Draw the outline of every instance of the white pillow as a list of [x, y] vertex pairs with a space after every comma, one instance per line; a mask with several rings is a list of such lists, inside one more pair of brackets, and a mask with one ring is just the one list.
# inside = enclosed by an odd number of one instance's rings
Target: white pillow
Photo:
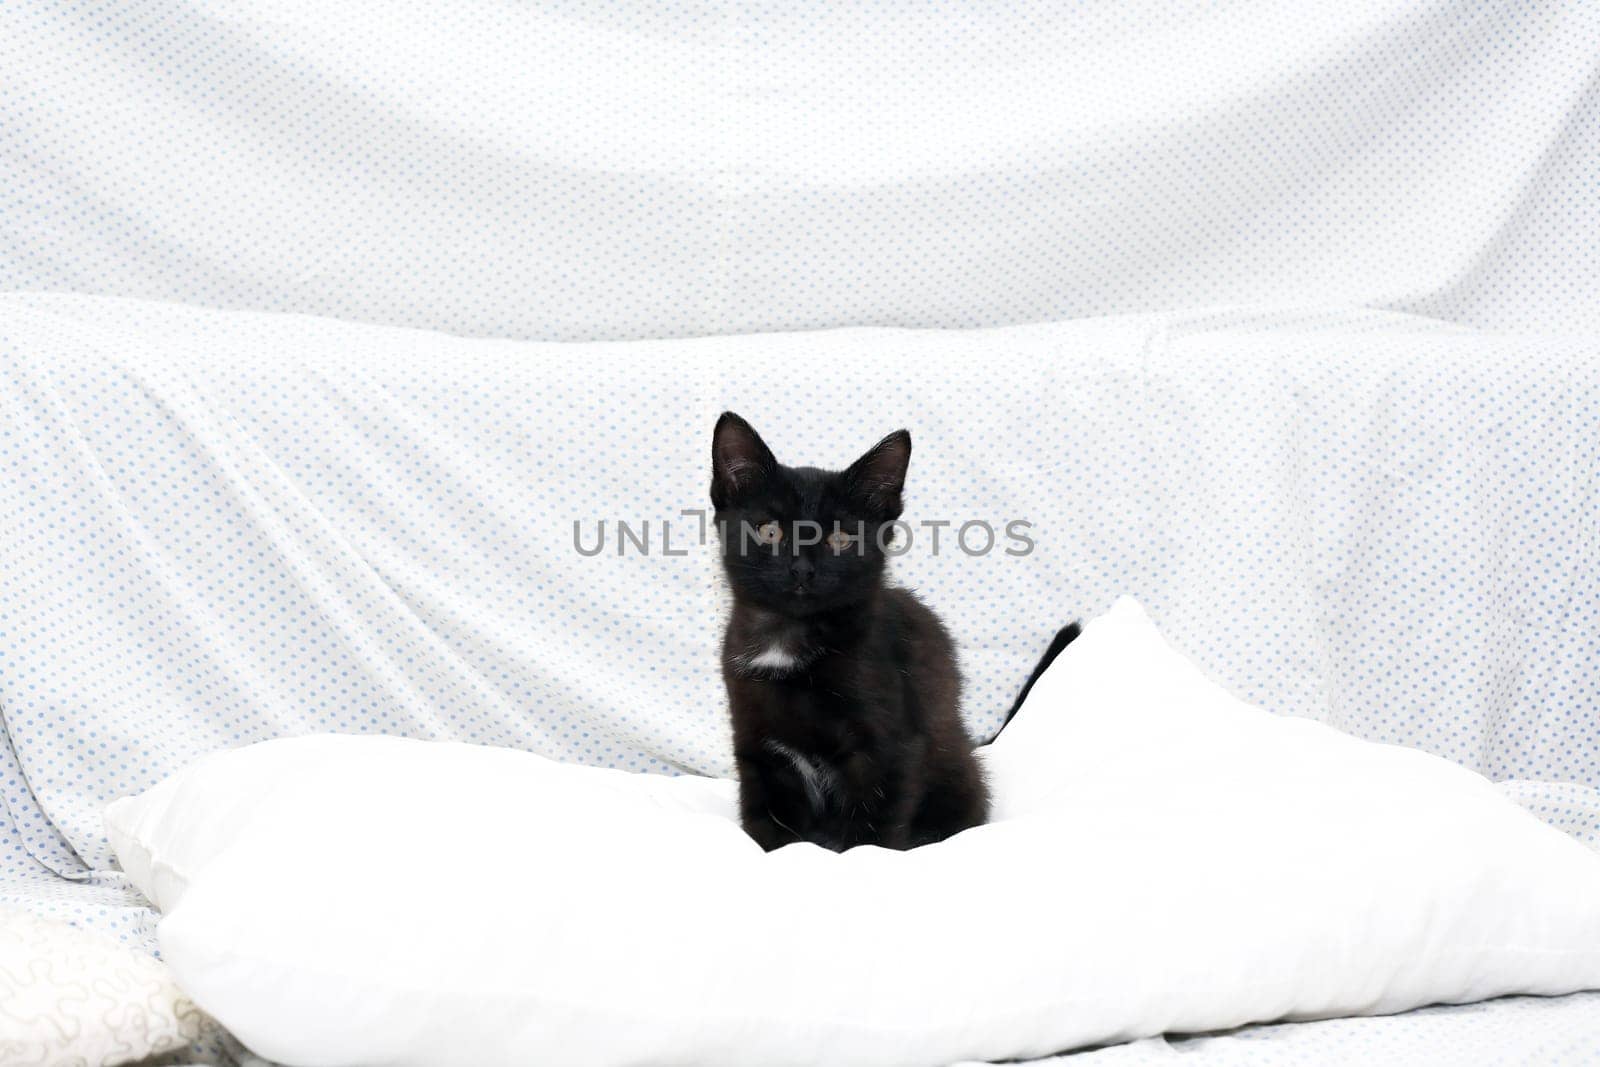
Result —
[[74, 1064], [101, 1067], [132, 1063], [187, 1046], [200, 1035], [202, 1015], [159, 960], [121, 945], [108, 937], [11, 907], [0, 907], [0, 1064]]
[[733, 783], [571, 767], [519, 752], [386, 738], [304, 737], [208, 757], [144, 795], [111, 805], [107, 824], [126, 869], [167, 911], [159, 932], [165, 956], [196, 1000], [260, 1054], [291, 1064], [916, 1064], [1031, 1056], [1169, 1031], [1204, 1031], [1264, 1020], [1386, 1012], [1512, 993], [1557, 994], [1600, 986], [1600, 858], [1525, 813], [1479, 776], [1422, 752], [1359, 741], [1312, 722], [1271, 716], [1232, 699], [1165, 644], [1135, 604], [1092, 623], [1037, 685], [1023, 712], [988, 752], [998, 821], [910, 854], [863, 847], [839, 856], [805, 844], [764, 855], [735, 825]]

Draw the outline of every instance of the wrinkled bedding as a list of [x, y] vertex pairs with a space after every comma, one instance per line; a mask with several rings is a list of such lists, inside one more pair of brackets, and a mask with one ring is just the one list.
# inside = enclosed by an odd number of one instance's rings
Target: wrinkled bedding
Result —
[[[718, 410], [740, 409], [782, 453], [837, 463], [889, 428], [908, 424], [916, 440], [907, 520], [951, 521], [937, 554], [919, 525], [896, 570], [950, 621], [966, 672], [969, 728], [988, 735], [1056, 625], [1134, 591], [1172, 639], [1233, 690], [1278, 712], [1316, 717], [1364, 737], [1423, 747], [1486, 773], [1546, 820], [1592, 840], [1600, 821], [1600, 757], [1588, 737], [1595, 699], [1600, 344], [1583, 336], [1502, 336], [1384, 312], [1236, 309], [963, 332], [863, 331], [583, 346], [493, 342], [292, 316], [224, 312], [108, 298], [16, 294], [0, 297], [0, 492], [6, 504], [1, 589], [5, 897], [144, 940], [153, 919], [111, 868], [98, 810], [208, 751], [266, 737], [327, 730], [455, 737], [643, 772], [728, 774], [730, 763], [715, 650], [721, 601], [709, 548], [692, 536], [705, 490], [705, 438]], [[1409, 1026], [1380, 1020], [1315, 1025], [1352, 1041], [1405, 1042], [1459, 1018], [1464, 1045], [1591, 1039], [1600, 1022], [1584, 997], [1431, 1011]], [[1304, 1039], [1296, 1026], [1079, 1054], [1113, 1059], [1202, 1047], [1221, 1060]], [[952, 550], [954, 530], [968, 520], [1026, 520], [1033, 550], [1020, 556]], [[649, 555], [614, 536], [617, 520], [652, 529]], [[600, 555], [583, 554], [603, 518], [612, 532]]]
[[710, 544], [698, 543], [709, 427], [724, 407], [751, 417], [780, 453], [835, 464], [895, 425], [914, 430], [908, 542], [895, 570], [946, 618], [960, 646], [971, 732], [990, 734], [1051, 633], [1066, 619], [1097, 613], [1124, 590], [1140, 597], [1170, 637], [1238, 693], [1275, 711], [1317, 717], [1363, 737], [1418, 746], [1500, 779], [1600, 784], [1600, 753], [1591, 742], [1599, 657], [1600, 345], [1586, 338], [1485, 335], [1386, 314], [1194, 314], [956, 332], [852, 331], [580, 346], [481, 341], [323, 320], [90, 297], [0, 296], [1, 485], [7, 504], [4, 555], [6, 799], [28, 855], [69, 876], [109, 865], [98, 812], [109, 799], [147, 787], [203, 752], [267, 737], [324, 730], [455, 737], [631, 770], [729, 774], [731, 763], [717, 660], [721, 595]]
[[[1033, 522], [1029, 556], [908, 553], [898, 568], [951, 622], [961, 643], [972, 731], [989, 733], [1056, 623], [1133, 591], [1213, 676], [1266, 707], [1439, 753], [1487, 774], [1538, 816], [1593, 844], [1600, 833], [1600, 589], [1600, 264], [1592, 170], [1600, 145], [1600, 6], [1436, 2], [1075, 5], [994, 4], [931, 15], [923, 4], [351, 4], [127, 0], [80, 7], [24, 0], [0, 7], [0, 733], [0, 897], [149, 946], [154, 915], [109, 865], [98, 809], [215, 748], [315, 729], [468, 738], [644, 772], [728, 772], [713, 645], [720, 602], [704, 544], [660, 552], [661, 524], [704, 502], [704, 437], [717, 411], [735, 405], [783, 451], [838, 463], [897, 422], [913, 427], [912, 518]], [[1074, 1056], [1098, 1064], [1584, 1061], [1600, 1041], [1600, 994], [1146, 1041]], [[1077, 322], [938, 337], [891, 330], [587, 349], [470, 342], [385, 325], [557, 342], [867, 326], [983, 327], [1079, 317]], [[616, 556], [617, 520], [652, 523], [653, 554]], [[573, 551], [573, 519], [612, 524], [601, 557]], [[208, 312], [114, 296], [370, 322]], [[195, 1056], [217, 1063], [241, 1055], [220, 1036]]]
[[1600, 152], [1600, 8], [1586, 2], [1487, 4], [1477, 0], [1348, 0], [1344, 3], [1000, 0], [938, 9], [919, 2], [688, 3], [371, 0], [338, 5], [272, 0], [114, 0], [74, 9], [44, 0], [11, 0], [0, 20], [0, 290], [65, 290], [319, 315], [477, 335], [549, 340], [605, 340], [871, 325], [963, 328], [1242, 302], [1379, 307], [1516, 331], [1600, 330], [1600, 203], [1593, 194], [1593, 161]]

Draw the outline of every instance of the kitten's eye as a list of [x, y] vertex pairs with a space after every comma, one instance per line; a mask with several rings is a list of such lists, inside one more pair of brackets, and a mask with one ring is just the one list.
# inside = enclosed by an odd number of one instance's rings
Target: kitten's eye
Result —
[[757, 531], [758, 538], [763, 544], [773, 545], [778, 543], [782, 540], [783, 532], [780, 524], [774, 521], [769, 521], [761, 525]]
[[835, 531], [828, 536], [827, 541], [828, 546], [836, 552], [843, 552], [850, 548], [855, 540], [853, 536], [842, 531]]

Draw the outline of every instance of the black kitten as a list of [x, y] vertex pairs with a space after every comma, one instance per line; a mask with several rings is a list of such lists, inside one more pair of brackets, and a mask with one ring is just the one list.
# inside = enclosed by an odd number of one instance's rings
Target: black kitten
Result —
[[[864, 843], [905, 850], [986, 822], [989, 794], [958, 712], [961, 683], [951, 639], [935, 614], [908, 591], [885, 583], [885, 546], [892, 545], [892, 522], [899, 517], [912, 440], [904, 429], [887, 436], [842, 473], [780, 466], [755, 431], [736, 414], [723, 413], [714, 430], [712, 496], [733, 603], [723, 649], [745, 830], [767, 850], [802, 839], [839, 851]], [[1061, 631], [1035, 676], [1076, 631]]]

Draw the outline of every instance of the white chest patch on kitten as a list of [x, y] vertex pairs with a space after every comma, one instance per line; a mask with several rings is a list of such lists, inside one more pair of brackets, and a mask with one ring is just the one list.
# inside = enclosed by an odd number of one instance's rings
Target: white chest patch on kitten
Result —
[[746, 666], [766, 671], [783, 672], [794, 669], [800, 660], [782, 646], [775, 643], [755, 655], [745, 657]]
[[784, 675], [802, 668], [810, 661], [810, 655], [800, 651], [793, 651], [781, 641], [776, 640], [764, 647], [747, 652], [739, 656], [736, 662], [741, 673], [750, 674]]

